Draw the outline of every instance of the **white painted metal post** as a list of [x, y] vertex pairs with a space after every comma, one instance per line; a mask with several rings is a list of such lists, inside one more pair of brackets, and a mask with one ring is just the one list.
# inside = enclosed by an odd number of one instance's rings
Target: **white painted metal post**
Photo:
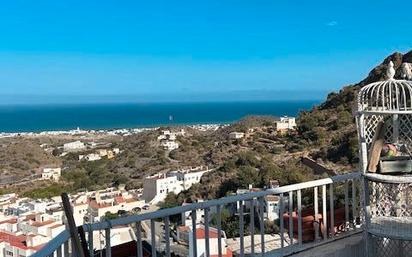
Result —
[[284, 213], [284, 193], [280, 194], [280, 206], [279, 210], [280, 228], [280, 232], [281, 244], [281, 248], [284, 248], [284, 221], [283, 217]]
[[191, 214], [192, 222], [192, 231], [193, 249], [193, 256], [196, 257], [197, 255], [197, 236], [196, 219], [196, 210], [192, 210]]
[[326, 185], [323, 185], [322, 188], [322, 211], [323, 235], [323, 240], [326, 240], [327, 238], [327, 228], [328, 230], [327, 221], [327, 204], [326, 189]]
[[319, 219], [318, 214], [319, 214], [318, 197], [318, 187], [314, 187], [314, 215], [315, 221], [314, 225], [315, 231], [315, 241], [319, 240]]
[[254, 241], [255, 233], [255, 224], [254, 220], [255, 216], [255, 200], [253, 199], [251, 199], [250, 204], [250, 224], [251, 242], [251, 255], [252, 257], [255, 256], [255, 239]]
[[239, 217], [240, 235], [240, 257], [244, 257], [244, 218], [243, 213], [244, 215], [243, 205], [243, 201], [240, 201]]
[[329, 191], [330, 189], [330, 220], [331, 218], [330, 224], [331, 222], [330, 231], [331, 237], [334, 237], [335, 231], [334, 232], [335, 227], [334, 220], [334, 188], [333, 184], [330, 184]]
[[294, 237], [293, 228], [294, 230], [293, 225], [293, 191], [290, 191], [289, 194], [289, 233], [290, 245], [293, 245], [293, 235]]
[[301, 198], [301, 190], [298, 190], [297, 193], [297, 201], [298, 221], [298, 242], [301, 247], [302, 244], [302, 215]]
[[156, 257], [157, 256], [156, 243], [155, 225], [155, 221], [153, 218], [151, 221], [150, 219], [151, 227], [151, 243], [152, 253], [152, 257]]
[[171, 256], [170, 247], [170, 225], [169, 216], [168, 216], [164, 218], [165, 226], [165, 237], [166, 247], [165, 251], [166, 253], [166, 257], [170, 257]]
[[205, 232], [205, 250], [206, 256], [204, 257], [210, 257], [210, 246], [209, 229], [209, 210], [210, 209], [206, 208], [204, 210], [204, 214]]
[[219, 205], [217, 205], [217, 218], [218, 236], [218, 257], [222, 257], [222, 240], [221, 235], [222, 237], [221, 222], [221, 206]]

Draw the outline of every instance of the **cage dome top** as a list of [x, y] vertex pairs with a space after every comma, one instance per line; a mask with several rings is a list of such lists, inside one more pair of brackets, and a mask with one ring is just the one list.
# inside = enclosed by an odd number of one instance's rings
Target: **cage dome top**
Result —
[[404, 112], [412, 113], [412, 82], [405, 80], [398, 80], [394, 79], [395, 71], [392, 60], [388, 65], [387, 73], [387, 80], [372, 83], [365, 86], [361, 89], [358, 95], [358, 111], [365, 112], [396, 113], [406, 113]]

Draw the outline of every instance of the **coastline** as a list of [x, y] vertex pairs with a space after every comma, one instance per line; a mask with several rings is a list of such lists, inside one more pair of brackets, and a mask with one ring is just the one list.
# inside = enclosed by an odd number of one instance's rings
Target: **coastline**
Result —
[[111, 130], [136, 128], [140, 129], [164, 126], [182, 126], [202, 124], [229, 124], [237, 121], [246, 116], [258, 116], [265, 115], [278, 117], [285, 116], [297, 116], [300, 111], [310, 109], [319, 102], [315, 101], [286, 101], [264, 102], [231, 102], [209, 103], [179, 103], [145, 104], [74, 105], [32, 106], [9, 107], [0, 108], [0, 133], [40, 133], [46, 131], [70, 131], [77, 127], [87, 130]]
[[[147, 127], [124, 128], [104, 129], [83, 129], [79, 128], [71, 130], [54, 130], [35, 132], [37, 131], [21, 132], [0, 132], [0, 138], [27, 137], [48, 136], [52, 136], [67, 135], [74, 136], [89, 135], [94, 134], [99, 135], [106, 134], [104, 135], [123, 136], [128, 136], [133, 134], [137, 134], [146, 131], [153, 131], [158, 129], [163, 126], [155, 126], [151, 127]], [[199, 124], [169, 124], [164, 126], [188, 127], [202, 131], [215, 130], [219, 128], [227, 126], [232, 123], [213, 123], [203, 124], [197, 123]]]

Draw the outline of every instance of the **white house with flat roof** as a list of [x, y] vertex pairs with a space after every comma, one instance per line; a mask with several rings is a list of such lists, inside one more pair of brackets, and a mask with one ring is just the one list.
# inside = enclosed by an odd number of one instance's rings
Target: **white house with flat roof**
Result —
[[161, 144], [165, 150], [167, 150], [171, 151], [179, 148], [179, 146], [178, 142], [170, 140], [165, 140], [161, 142]]
[[230, 133], [229, 134], [229, 138], [234, 139], [240, 139], [244, 137], [245, 135], [245, 133], [241, 132], [232, 132]]
[[[177, 227], [177, 239], [179, 243], [189, 246], [189, 256], [192, 257], [201, 257], [205, 256], [206, 252], [205, 245], [206, 235], [206, 231], [204, 225], [196, 225], [196, 237], [197, 255], [195, 256], [193, 254], [193, 246], [195, 245], [193, 242], [193, 230], [191, 226], [181, 226]], [[218, 251], [219, 247], [218, 233], [218, 229], [213, 227], [209, 227], [209, 236], [208, 234], [209, 242], [209, 252], [210, 256], [218, 256], [219, 252]], [[227, 257], [232, 256], [232, 250], [228, 246], [226, 242], [226, 235], [224, 231], [221, 231], [221, 241], [222, 257]]]
[[277, 131], [284, 131], [291, 130], [296, 128], [296, 122], [295, 117], [291, 117], [283, 116], [285, 117], [280, 117], [278, 121], [277, 119], [275, 122], [275, 127]]
[[57, 181], [60, 179], [61, 175], [61, 168], [59, 167], [57, 168], [44, 168], [41, 175], [42, 175], [42, 179], [45, 179]]
[[66, 152], [71, 152], [80, 151], [86, 149], [86, 147], [84, 143], [80, 141], [75, 141], [73, 142], [65, 143], [63, 146], [63, 150]]
[[171, 171], [165, 174], [155, 174], [155, 175], [146, 177], [143, 183], [143, 198], [146, 202], [154, 204], [158, 203], [164, 200], [168, 194], [172, 192], [178, 194], [184, 190], [188, 189], [194, 184], [199, 183], [204, 173], [211, 171], [206, 167], [205, 169], [201, 166], [195, 168], [183, 170]]

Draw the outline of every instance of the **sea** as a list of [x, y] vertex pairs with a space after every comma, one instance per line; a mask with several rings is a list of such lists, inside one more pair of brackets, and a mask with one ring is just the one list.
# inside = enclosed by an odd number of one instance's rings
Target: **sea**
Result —
[[235, 122], [246, 116], [253, 115], [295, 116], [301, 111], [310, 109], [321, 101], [317, 100], [305, 100], [303, 101], [279, 101], [257, 102], [217, 102], [175, 103], [125, 103], [95, 104], [76, 104], [0, 105], [0, 132], [33, 132], [76, 129], [74, 128], [89, 129], [110, 129], [151, 127], [173, 125], [214, 124], [225, 124]]

